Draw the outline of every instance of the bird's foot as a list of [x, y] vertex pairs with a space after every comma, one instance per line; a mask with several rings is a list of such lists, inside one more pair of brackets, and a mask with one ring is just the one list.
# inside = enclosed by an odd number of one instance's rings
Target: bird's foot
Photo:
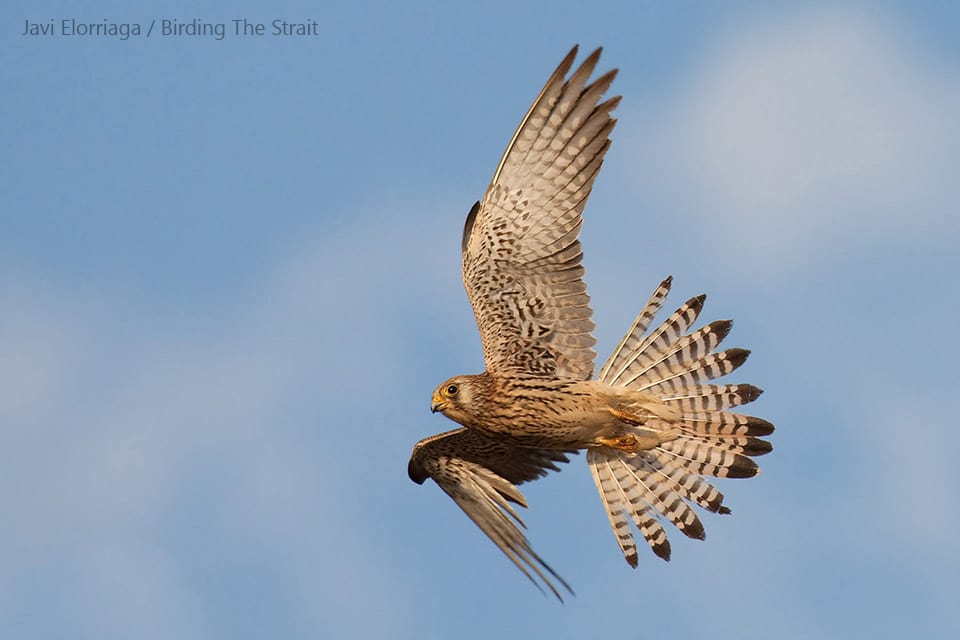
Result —
[[610, 414], [622, 422], [632, 427], [619, 435], [611, 437], [602, 437], [597, 439], [598, 444], [631, 453], [652, 449], [659, 445], [676, 439], [681, 433], [679, 429], [671, 428], [672, 422], [659, 418], [656, 414], [643, 416], [615, 408], [609, 408]]
[[647, 419], [643, 417], [640, 417], [630, 413], [612, 407], [608, 409], [612, 416], [625, 423], [630, 425], [637, 426], [643, 425]]
[[601, 437], [596, 440], [598, 444], [630, 453], [636, 453], [654, 448], [664, 443], [676, 439], [679, 435], [679, 431], [675, 430], [661, 431], [640, 428], [624, 434], [612, 437]]

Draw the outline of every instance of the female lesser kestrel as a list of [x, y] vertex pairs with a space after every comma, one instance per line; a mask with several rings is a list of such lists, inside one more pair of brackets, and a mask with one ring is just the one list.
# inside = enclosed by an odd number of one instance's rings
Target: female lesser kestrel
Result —
[[576, 52], [575, 46], [548, 80], [511, 139], [482, 201], [475, 204], [467, 216], [462, 241], [463, 279], [479, 326], [486, 365], [484, 374], [452, 377], [433, 391], [432, 407], [463, 426], [416, 443], [407, 471], [417, 484], [431, 477], [536, 585], [538, 578], [560, 599], [552, 579], [571, 589], [533, 550], [519, 527], [524, 525], [510, 503], [527, 506], [516, 485], [538, 478], [569, 459], [565, 455], [586, 448], [586, 458], [620, 547], [629, 565], [637, 567], [637, 552], [629, 522], [633, 522], [658, 556], [669, 560], [670, 546], [660, 519], [667, 519], [689, 537], [704, 539], [704, 530], [693, 504], [715, 513], [729, 513], [722, 496], [704, 477], [753, 477], [759, 470], [750, 457], [770, 452], [771, 444], [758, 438], [774, 431], [772, 423], [726, 410], [756, 399], [761, 390], [746, 384], [708, 384], [742, 365], [750, 352], [739, 348], [714, 352], [731, 328], [731, 321], [717, 321], [688, 333], [701, 311], [705, 296], [693, 297], [648, 335], [646, 331], [669, 291], [671, 278], [662, 282], [595, 378], [591, 311], [584, 281], [579, 238], [582, 212], [603, 159], [616, 121], [609, 116], [621, 98], [601, 100], [617, 73], [613, 69], [587, 85], [601, 52], [596, 49], [567, 80]]

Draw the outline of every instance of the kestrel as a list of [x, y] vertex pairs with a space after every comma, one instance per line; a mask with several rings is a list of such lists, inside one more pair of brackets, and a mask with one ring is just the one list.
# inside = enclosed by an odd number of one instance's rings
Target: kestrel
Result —
[[478, 375], [453, 376], [433, 392], [431, 408], [463, 426], [416, 443], [407, 472], [418, 485], [431, 477], [536, 586], [537, 578], [562, 600], [554, 580], [572, 593], [568, 584], [535, 553], [521, 529], [526, 527], [511, 504], [528, 506], [516, 485], [542, 477], [583, 448], [615, 537], [628, 563], [635, 568], [639, 560], [630, 524], [636, 525], [656, 555], [668, 561], [671, 549], [662, 521], [669, 521], [690, 538], [704, 539], [704, 529], [693, 505], [715, 513], [729, 513], [721, 494], [705, 477], [744, 478], [760, 472], [752, 458], [773, 449], [762, 437], [775, 430], [771, 422], [726, 410], [755, 400], [762, 391], [749, 384], [709, 384], [744, 364], [750, 351], [737, 348], [715, 351], [733, 325], [729, 320], [716, 321], [691, 331], [705, 300], [704, 294], [690, 299], [651, 332], [646, 332], [670, 289], [671, 277], [661, 283], [595, 378], [591, 310], [584, 282], [579, 237], [584, 206], [609, 145], [619, 96], [602, 101], [617, 72], [614, 68], [588, 84], [601, 52], [598, 48], [567, 78], [578, 49], [574, 46], [550, 77], [511, 138], [484, 196], [468, 213], [462, 239], [462, 276], [481, 334], [486, 370]]

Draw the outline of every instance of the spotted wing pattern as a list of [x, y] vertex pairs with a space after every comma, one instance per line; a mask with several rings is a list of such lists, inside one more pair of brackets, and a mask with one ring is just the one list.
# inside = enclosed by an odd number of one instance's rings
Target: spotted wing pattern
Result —
[[519, 125], [504, 154], [482, 201], [473, 207], [466, 221], [463, 238], [463, 276], [481, 336], [488, 372], [518, 371], [535, 375], [586, 379], [592, 376], [595, 359], [592, 314], [584, 281], [579, 238], [581, 215], [606, 151], [616, 121], [609, 115], [619, 102], [619, 96], [600, 102], [617, 73], [613, 69], [587, 85], [602, 50], [597, 49], [566, 79], [577, 52], [575, 46], [554, 72]]
[[411, 479], [422, 484], [428, 477], [433, 479], [524, 574], [540, 589], [537, 578], [562, 601], [562, 597], [553, 580], [572, 593], [566, 582], [534, 552], [521, 529], [526, 527], [510, 503], [528, 507], [525, 499], [515, 485], [544, 476], [551, 470], [560, 470], [556, 463], [566, 463], [568, 459], [565, 453], [543, 449], [516, 447], [493, 439], [477, 431], [461, 428], [421, 440], [414, 448], [408, 469]]

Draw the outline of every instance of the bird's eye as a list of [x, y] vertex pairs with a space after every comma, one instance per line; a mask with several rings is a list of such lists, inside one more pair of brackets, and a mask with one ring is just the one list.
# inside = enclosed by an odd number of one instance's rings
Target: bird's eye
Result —
[[451, 396], [455, 395], [458, 391], [458, 386], [456, 385], [450, 384], [446, 389], [446, 391], [447, 395]]

